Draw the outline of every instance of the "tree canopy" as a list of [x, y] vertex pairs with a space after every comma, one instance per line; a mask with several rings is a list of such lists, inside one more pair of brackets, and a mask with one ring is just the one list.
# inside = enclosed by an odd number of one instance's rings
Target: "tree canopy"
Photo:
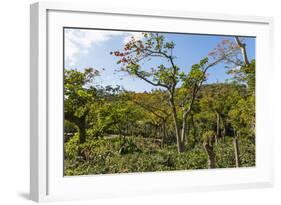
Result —
[[[134, 77], [141, 80], [146, 84], [152, 85], [154, 89], [148, 92], [136, 92], [124, 90], [119, 86], [109, 85], [105, 87], [94, 85], [95, 80], [99, 75], [98, 69], [87, 68], [83, 71], [72, 69], [64, 69], [64, 121], [65, 156], [66, 164], [65, 173], [69, 175], [95, 173], [114, 173], [119, 172], [170, 170], [227, 167], [254, 166], [255, 162], [255, 59], [249, 60], [247, 53], [247, 47], [242, 38], [234, 36], [232, 40], [225, 40], [219, 43], [210, 53], [188, 69], [184, 69], [177, 66], [174, 50], [177, 45], [172, 41], [167, 41], [164, 34], [144, 32], [140, 40], [133, 38], [118, 50], [110, 53], [116, 60], [116, 65], [121, 66], [120, 72], [127, 73], [129, 77]], [[213, 83], [207, 83], [208, 71], [220, 63], [224, 63], [226, 72], [230, 81]], [[166, 62], [147, 67], [146, 63], [155, 58], [159, 58]]]

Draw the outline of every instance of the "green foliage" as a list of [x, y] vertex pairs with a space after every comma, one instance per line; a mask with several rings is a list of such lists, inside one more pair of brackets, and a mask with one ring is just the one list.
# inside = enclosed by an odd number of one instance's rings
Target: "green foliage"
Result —
[[251, 96], [247, 98], [243, 98], [238, 101], [236, 105], [235, 104], [229, 113], [229, 117], [232, 123], [234, 128], [239, 132], [244, 132], [244, 135], [255, 135], [254, 131], [255, 127], [255, 100], [254, 95], [251, 95]]
[[[225, 143], [220, 142], [213, 148], [215, 149], [217, 166], [219, 168], [223, 168], [227, 167], [232, 168], [230, 167], [235, 167], [235, 158], [233, 150], [233, 145], [232, 147], [233, 142], [231, 138], [227, 138]], [[243, 138], [239, 140], [240, 156], [241, 163], [241, 167], [254, 167], [255, 165], [255, 142], [250, 138]]]
[[216, 135], [214, 131], [213, 130], [209, 130], [205, 132], [204, 132], [202, 136], [202, 140], [205, 144], [206, 143], [214, 139], [215, 135]]
[[[119, 154], [120, 148], [124, 141], [118, 137], [110, 137], [103, 139], [97, 139], [87, 143], [79, 147], [80, 150], [84, 151], [88, 149], [89, 156], [88, 161], [83, 158], [84, 156], [77, 157], [71, 153], [77, 153], [77, 148], [78, 146], [73, 143], [74, 140], [65, 144], [66, 159], [65, 162], [65, 175], [76, 175], [99, 174], [119, 173], [140, 172], [167, 171], [175, 170], [206, 169], [207, 167], [207, 157], [205, 152], [200, 144], [196, 145], [193, 149], [181, 154], [177, 152], [175, 145], [168, 146], [163, 149], [159, 149], [158, 145], [144, 138], [127, 137], [128, 149], [126, 153]], [[232, 139], [228, 137], [226, 143], [220, 142], [215, 146], [215, 150], [217, 165], [218, 168], [228, 168], [235, 167], [235, 158], [233, 152]], [[241, 159], [242, 167], [250, 167], [255, 166], [255, 145], [251, 139], [242, 139], [240, 143]]]
[[[65, 70], [64, 81], [64, 157], [65, 175], [75, 175], [142, 172], [199, 169], [208, 169], [208, 158], [206, 150], [206, 142], [211, 146], [215, 156], [216, 168], [228, 168], [235, 167], [235, 160], [233, 142], [233, 137], [238, 140], [240, 152], [239, 156], [242, 167], [248, 167], [255, 166], [255, 60], [246, 66], [236, 55], [239, 50], [233, 43], [227, 41], [221, 49], [217, 49], [215, 58], [221, 58], [230, 55], [231, 59], [224, 59], [240, 65], [228, 70], [233, 80], [223, 83], [206, 84], [208, 68], [216, 65], [219, 61], [210, 63], [210, 59], [205, 57], [191, 67], [188, 73], [176, 65], [176, 56], [172, 55], [175, 43], [166, 41], [165, 36], [155, 33], [143, 33], [144, 38], [140, 40], [133, 39], [125, 45], [123, 52], [117, 51], [110, 53], [119, 58], [117, 64], [122, 65], [122, 70], [154, 86], [156, 90], [140, 93], [124, 91], [120, 86], [113, 87], [109, 86], [103, 87], [94, 85], [95, 76], [99, 75], [98, 71], [88, 68], [81, 72], [77, 70]], [[161, 58], [166, 62], [149, 69], [144, 68], [144, 59], [150, 62], [150, 58]], [[180, 137], [179, 133], [183, 133]]]
[[236, 81], [242, 82], [247, 84], [248, 88], [248, 92], [251, 93], [255, 92], [255, 60], [252, 60], [249, 65], [243, 65], [238, 68], [240, 69], [234, 68], [235, 69], [230, 69], [228, 70], [228, 74], [231, 74]]
[[77, 132], [69, 141], [64, 144], [64, 154], [66, 159], [74, 160], [77, 155], [78, 155], [79, 145], [79, 136]]
[[90, 86], [87, 89], [86, 87], [92, 83], [95, 76], [99, 75], [98, 71], [91, 68], [88, 68], [83, 71], [85, 72], [80, 72], [76, 70], [70, 70], [66, 69], [64, 73], [64, 103], [65, 111], [73, 113], [76, 113], [76, 115], [81, 115], [81, 113], [79, 114], [85, 106], [90, 101], [96, 96], [96, 89]]

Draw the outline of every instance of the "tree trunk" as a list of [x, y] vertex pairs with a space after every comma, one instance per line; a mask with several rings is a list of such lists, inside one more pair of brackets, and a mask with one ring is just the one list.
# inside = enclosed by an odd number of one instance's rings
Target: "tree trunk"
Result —
[[164, 121], [163, 126], [162, 130], [163, 128], [162, 138], [161, 144], [161, 148], [164, 148], [165, 146], [166, 141], [165, 143], [166, 137], [166, 124]]
[[[189, 134], [190, 128], [190, 122], [187, 121], [189, 115], [191, 110], [189, 109], [187, 110], [185, 110], [183, 114], [182, 130], [181, 139], [181, 143], [183, 147], [183, 152], [184, 150], [184, 145], [186, 144], [187, 140], [187, 135]], [[187, 127], [188, 122], [189, 124]], [[193, 116], [192, 117], [193, 119]]]
[[188, 140], [189, 134], [191, 130], [191, 126], [192, 124], [191, 119], [189, 122], [187, 119], [187, 129], [185, 135], [185, 143], [186, 145], [189, 141]]
[[247, 67], [249, 64], [249, 62], [246, 50], [246, 44], [241, 42], [238, 36], [235, 36], [235, 39], [237, 44], [241, 50], [244, 62]]
[[234, 151], [235, 157], [235, 164], [237, 168], [240, 167], [240, 159], [239, 146], [238, 141], [238, 137], [235, 133], [233, 140]]
[[223, 126], [222, 137], [224, 144], [226, 140], [226, 123], [224, 119], [222, 119]]
[[80, 123], [77, 123], [77, 126], [79, 130], [79, 143], [81, 144], [86, 142], [86, 127], [85, 122], [82, 122], [85, 120], [81, 121]]
[[216, 145], [218, 140], [221, 136], [220, 127], [220, 115], [217, 111], [216, 113], [217, 120], [216, 123], [216, 137], [215, 139]]
[[197, 130], [195, 125], [193, 113], [191, 116], [191, 124], [193, 131], [194, 138], [192, 146], [193, 149], [195, 146], [197, 142], [198, 144]]
[[213, 148], [213, 142], [209, 143], [211, 142], [204, 142], [203, 144], [205, 152], [207, 153], [208, 157], [208, 167], [209, 169], [216, 168], [215, 154]]
[[66, 113], [68, 112], [64, 113], [64, 117], [66, 121], [67, 120], [72, 123], [73, 123], [77, 126], [79, 134], [79, 143], [81, 144], [85, 142], [86, 140], [86, 116], [84, 115], [80, 117], [78, 117], [70, 113]]
[[170, 105], [172, 109], [173, 122], [174, 122], [175, 129], [175, 133], [177, 141], [178, 152], [180, 153], [184, 152], [184, 148], [179, 131], [179, 126], [177, 117], [177, 113], [176, 108], [174, 102], [173, 96], [171, 96], [170, 99]]
[[181, 142], [183, 145], [181, 146], [184, 146], [186, 137], [186, 133], [187, 129], [186, 124], [187, 126], [187, 121], [188, 113], [190, 112], [185, 111], [183, 114], [182, 130], [181, 137]]

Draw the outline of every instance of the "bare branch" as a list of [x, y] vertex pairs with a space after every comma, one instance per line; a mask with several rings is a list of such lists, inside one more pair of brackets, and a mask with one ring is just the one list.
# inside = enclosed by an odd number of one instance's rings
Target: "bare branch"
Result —
[[246, 44], [241, 42], [238, 36], [235, 36], [236, 43], [237, 43], [240, 48], [242, 52], [243, 57], [245, 65], [248, 66], [249, 64], [249, 62], [246, 49]]
[[150, 84], [154, 86], [158, 86], [163, 87], [167, 89], [169, 89], [169, 86], [166, 85], [159, 82], [155, 83], [147, 78], [146, 78], [139, 73], [138, 72], [134, 74], [136, 75], [136, 76]]

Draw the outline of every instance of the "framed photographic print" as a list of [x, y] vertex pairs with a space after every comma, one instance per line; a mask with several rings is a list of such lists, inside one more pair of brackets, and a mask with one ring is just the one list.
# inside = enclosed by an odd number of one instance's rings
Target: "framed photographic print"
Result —
[[269, 187], [273, 184], [272, 125], [269, 119], [270, 113], [265, 110], [271, 103], [267, 101], [272, 57], [272, 19], [267, 17], [257, 17], [185, 12], [104, 8], [97, 8], [93, 5], [81, 5], [54, 3], [36, 3], [31, 6], [31, 130], [30, 151], [31, 169], [30, 198], [35, 201], [63, 200], [165, 193], [259, 187]]

